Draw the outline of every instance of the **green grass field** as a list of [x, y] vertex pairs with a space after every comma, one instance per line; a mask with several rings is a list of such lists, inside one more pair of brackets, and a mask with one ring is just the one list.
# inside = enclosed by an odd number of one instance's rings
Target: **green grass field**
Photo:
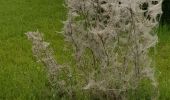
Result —
[[156, 64], [157, 74], [159, 82], [160, 96], [160, 100], [170, 100], [170, 27], [164, 26], [166, 27], [161, 28], [159, 34], [158, 33], [159, 41], [157, 48], [156, 59]]
[[27, 99], [32, 100], [42, 96], [44, 90], [46, 78], [43, 67], [37, 64], [32, 54], [30, 41], [28, 41], [24, 33], [30, 31], [37, 31], [37, 29], [45, 34], [46, 40], [52, 44], [52, 46], [56, 52], [57, 57], [58, 61], [62, 63], [66, 57], [63, 52], [63, 37], [59, 34], [56, 33], [56, 31], [60, 31], [62, 27], [62, 24], [60, 20], [64, 20], [64, 10], [61, 5], [63, 0], [0, 0], [0, 57], [0, 100], [23, 100]]
[[[46, 41], [50, 42], [55, 52], [56, 58], [59, 63], [63, 63], [65, 61], [69, 61], [70, 57], [67, 52], [64, 51], [64, 41], [62, 35], [55, 31], [61, 31], [62, 25], [61, 20], [65, 20], [65, 11], [62, 5], [63, 0], [0, 0], [0, 100], [43, 100], [44, 94], [46, 94], [46, 75], [43, 66], [37, 63], [35, 59], [32, 54], [30, 41], [28, 41], [24, 33], [30, 31], [34, 31], [38, 30], [43, 33], [44, 33]], [[160, 29], [159, 36], [159, 43], [157, 47], [156, 63], [156, 67], [157, 71], [156, 71], [159, 82], [160, 100], [170, 100], [170, 28], [168, 31], [168, 27], [164, 27]]]

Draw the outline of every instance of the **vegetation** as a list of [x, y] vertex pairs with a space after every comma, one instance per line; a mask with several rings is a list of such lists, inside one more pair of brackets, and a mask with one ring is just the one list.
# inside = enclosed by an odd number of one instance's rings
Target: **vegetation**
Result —
[[170, 0], [165, 0], [163, 1], [163, 5], [162, 9], [164, 12], [164, 14], [162, 16], [162, 23], [165, 24], [170, 24], [170, 5], [169, 7], [170, 3]]
[[46, 79], [46, 75], [44, 71], [44, 67], [38, 64], [37, 63], [32, 54], [31, 45], [24, 33], [30, 31], [34, 31], [38, 30], [44, 33], [45, 37], [52, 45], [52, 46], [56, 52], [57, 58], [59, 63], [63, 63], [61, 62], [66, 61], [70, 58], [64, 54], [66, 53], [63, 50], [63, 39], [62, 35], [56, 33], [56, 31], [60, 31], [62, 27], [61, 21], [64, 17], [64, 10], [62, 6], [62, 0], [5, 0], [0, 0], [0, 57], [0, 99], [5, 100], [22, 100], [26, 99], [33, 100], [39, 98], [43, 98], [44, 94], [49, 92], [44, 91], [46, 85], [45, 83]]
[[[66, 61], [69, 61], [71, 58], [70, 52], [66, 52], [63, 47], [64, 41], [62, 36], [55, 31], [60, 31], [62, 27], [62, 24], [60, 20], [64, 20], [65, 13], [64, 8], [60, 5], [62, 5], [62, 0], [4, 0], [0, 0], [0, 33], [0, 92], [0, 99], [5, 100], [34, 100], [40, 99], [40, 100], [44, 99], [44, 97], [48, 96], [48, 91], [46, 81], [47, 81], [46, 74], [42, 65], [37, 63], [32, 55], [31, 46], [31, 42], [27, 41], [26, 36], [23, 34], [28, 31], [36, 31], [37, 29], [41, 32], [43, 32], [45, 36], [45, 40], [50, 43], [55, 52], [56, 58], [59, 64], [61, 64]], [[159, 36], [159, 42], [157, 48], [156, 58], [156, 62], [157, 76], [159, 80], [160, 100], [170, 100], [170, 81], [169, 77], [170, 73], [169, 70], [170, 61], [169, 63], [170, 57], [170, 38], [169, 34], [170, 30], [168, 30], [168, 25], [160, 28], [158, 36]], [[141, 89], [138, 95], [142, 98], [147, 100], [148, 96], [147, 89]]]

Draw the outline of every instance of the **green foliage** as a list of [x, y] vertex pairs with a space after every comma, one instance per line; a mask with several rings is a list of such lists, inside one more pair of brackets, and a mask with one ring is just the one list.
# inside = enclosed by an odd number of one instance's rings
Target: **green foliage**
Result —
[[165, 24], [170, 24], [170, 5], [169, 7], [170, 3], [170, 0], [164, 0], [163, 5], [163, 9], [162, 7], [164, 14], [163, 12], [162, 19], [162, 23]]

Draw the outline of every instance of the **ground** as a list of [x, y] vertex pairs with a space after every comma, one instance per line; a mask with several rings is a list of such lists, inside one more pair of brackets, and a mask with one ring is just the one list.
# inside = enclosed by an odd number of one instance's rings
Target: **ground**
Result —
[[[39, 30], [41, 32], [45, 34], [45, 40], [49, 42], [53, 48], [55, 52], [56, 58], [59, 64], [69, 60], [69, 56], [67, 54], [64, 50], [64, 43], [63, 36], [57, 31], [61, 31], [62, 27], [62, 22], [65, 18], [65, 12], [64, 8], [62, 4], [64, 0], [0, 0], [0, 100], [35, 100], [40, 99], [42, 100], [46, 85], [45, 83], [46, 79], [46, 75], [44, 69], [44, 67], [40, 64], [38, 64], [32, 54], [30, 41], [28, 41], [24, 33], [30, 31], [35, 31]], [[156, 74], [159, 81], [160, 99], [163, 100], [170, 100], [170, 52], [170, 29], [168, 30], [167, 26], [160, 29], [159, 36], [159, 43], [156, 50]]]

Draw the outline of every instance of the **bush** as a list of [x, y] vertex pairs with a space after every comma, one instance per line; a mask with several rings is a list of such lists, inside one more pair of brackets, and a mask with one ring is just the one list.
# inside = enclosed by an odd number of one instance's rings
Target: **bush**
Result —
[[[157, 82], [154, 76], [154, 71], [151, 65], [151, 60], [148, 54], [150, 48], [155, 46], [157, 42], [157, 36], [154, 30], [158, 25], [160, 17], [162, 13], [161, 7], [162, 1], [140, 0], [133, 0], [129, 1], [125, 0], [66, 0], [66, 7], [68, 8], [68, 12], [67, 19], [64, 23], [64, 34], [67, 42], [72, 44], [74, 49], [75, 59], [76, 64], [72, 67], [73, 66], [61, 66], [57, 64], [51, 52], [46, 44], [43, 40], [39, 32], [26, 33], [27, 35], [33, 42], [33, 50], [34, 54], [38, 59], [44, 63], [48, 70], [49, 76], [49, 81], [54, 92], [53, 98], [57, 97], [73, 99], [77, 98], [98, 99], [105, 99], [103, 98], [118, 100], [123, 100], [129, 98], [129, 93], [134, 93], [135, 96], [138, 89], [140, 85], [144, 80], [149, 80], [148, 84], [152, 85], [153, 94], [152, 99], [156, 99], [158, 95]], [[38, 36], [40, 38], [33, 38]]]

